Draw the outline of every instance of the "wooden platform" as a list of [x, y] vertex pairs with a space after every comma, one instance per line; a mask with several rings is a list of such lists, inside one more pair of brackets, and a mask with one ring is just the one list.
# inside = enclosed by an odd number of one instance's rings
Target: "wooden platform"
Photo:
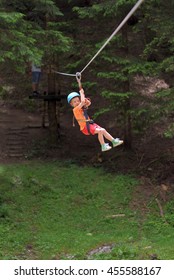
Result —
[[34, 95], [29, 95], [29, 99], [41, 100], [48, 101], [62, 101], [60, 100], [65, 99], [68, 97], [65, 95], [42, 95], [44, 94], [40, 95], [42, 94], [36, 96]]

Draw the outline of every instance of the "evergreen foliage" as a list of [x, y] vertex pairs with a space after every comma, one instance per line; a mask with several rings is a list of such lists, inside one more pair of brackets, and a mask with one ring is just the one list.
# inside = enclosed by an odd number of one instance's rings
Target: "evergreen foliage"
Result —
[[7, 59], [17, 61], [18, 68], [23, 69], [24, 64], [28, 61], [33, 61], [38, 65], [42, 59], [46, 65], [49, 61], [53, 62], [53, 55], [58, 56], [64, 52], [68, 52], [70, 42], [69, 38], [63, 34], [61, 30], [62, 20], [59, 19], [63, 16], [63, 14], [53, 0], [41, 0], [27, 2], [15, 0], [17, 1], [2, 1], [0, 16], [1, 22], [0, 27], [2, 32], [1, 41], [2, 48], [1, 51], [1, 62], [5, 62]]

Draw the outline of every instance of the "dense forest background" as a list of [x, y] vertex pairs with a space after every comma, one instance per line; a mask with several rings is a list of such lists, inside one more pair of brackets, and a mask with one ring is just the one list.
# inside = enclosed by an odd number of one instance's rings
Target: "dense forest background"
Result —
[[[82, 70], [96, 53], [137, 2], [136, 0], [7, 0], [0, 0], [0, 125], [0, 259], [48, 259], [52, 260], [71, 259], [173, 259], [174, 191], [174, 84], [173, 76], [174, 68], [174, 0], [145, 0], [117, 34], [82, 74], [82, 84], [86, 94], [92, 101], [88, 114], [99, 124], [107, 129], [113, 136], [124, 139], [124, 144], [105, 153], [101, 153], [101, 148], [96, 137], [86, 136], [80, 133], [78, 125], [72, 126], [72, 110], [65, 99], [71, 91], [78, 91], [78, 85], [74, 76], [58, 75], [58, 71], [73, 74]], [[32, 98], [31, 74], [29, 67], [30, 61], [42, 66], [42, 78], [39, 85], [40, 98]]]
[[[107, 121], [108, 126], [112, 128], [115, 126], [124, 139], [125, 147], [130, 150], [134, 147], [135, 139], [143, 140], [154, 136], [154, 131], [162, 138], [172, 139], [174, 134], [173, 115], [174, 104], [173, 95], [173, 80], [174, 60], [173, 51], [174, 47], [173, 26], [173, 8], [174, 4], [173, 0], [167, 1], [154, 0], [145, 1], [131, 17], [120, 31], [93, 62], [85, 70], [82, 76], [82, 81], [86, 94], [92, 97], [94, 105], [92, 112], [94, 119]], [[113, 31], [125, 17], [136, 2], [132, 0], [104, 1], [86, 1], [64, 1], [38, 0], [29, 2], [16, 0], [7, 2], [2, 0], [0, 4], [1, 52], [0, 60], [1, 80], [1, 98], [11, 100], [23, 100], [22, 106], [25, 107], [25, 101], [30, 108], [35, 104], [28, 101], [28, 96], [31, 92], [31, 80], [27, 73], [28, 62], [41, 63], [44, 75], [41, 86], [41, 92], [66, 95], [73, 90], [78, 90], [76, 80], [72, 77], [58, 75], [53, 71], [59, 71], [69, 73], [75, 73], [83, 68], [98, 50]], [[57, 102], [48, 102], [50, 143], [54, 143], [60, 140], [60, 113], [68, 110], [65, 103]]]

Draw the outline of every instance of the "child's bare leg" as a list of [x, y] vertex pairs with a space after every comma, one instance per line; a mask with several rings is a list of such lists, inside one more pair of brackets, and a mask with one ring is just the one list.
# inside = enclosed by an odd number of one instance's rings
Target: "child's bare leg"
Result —
[[119, 145], [123, 144], [123, 140], [121, 140], [118, 138], [114, 139], [104, 128], [103, 130], [103, 134], [105, 138], [112, 142], [113, 147], [119, 146]]
[[114, 139], [103, 127], [103, 136], [108, 140], [112, 142]]
[[108, 140], [112, 142], [114, 139], [104, 128], [96, 128], [95, 133], [96, 134], [98, 134], [98, 138], [100, 143], [101, 143], [101, 145], [105, 143], [104, 138], [104, 137]]
[[96, 134], [98, 134], [98, 139], [100, 143], [102, 148], [102, 152], [107, 151], [111, 149], [111, 146], [107, 144], [105, 144], [104, 136], [107, 140], [108, 140], [112, 142], [113, 147], [115, 147], [119, 145], [123, 144], [123, 140], [121, 140], [118, 138], [114, 139], [104, 128], [96, 128], [95, 133]]
[[101, 145], [104, 145], [105, 143], [103, 133], [101, 129], [100, 128], [96, 128], [95, 133], [96, 134], [98, 134], [98, 139]]
[[[102, 152], [109, 151], [112, 147], [107, 144], [104, 139], [105, 129], [101, 128], [96, 128], [95, 133], [96, 134], [98, 134], [98, 139], [101, 145], [101, 148]], [[113, 137], [108, 134], [106, 134], [106, 138], [108, 138], [108, 140], [113, 139], [111, 138]]]

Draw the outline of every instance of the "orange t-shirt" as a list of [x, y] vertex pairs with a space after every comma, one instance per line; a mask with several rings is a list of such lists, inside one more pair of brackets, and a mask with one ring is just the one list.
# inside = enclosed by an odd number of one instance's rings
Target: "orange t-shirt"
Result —
[[[86, 124], [86, 119], [84, 115], [83, 109], [82, 108], [78, 108], [78, 106], [74, 108], [73, 111], [74, 116], [78, 122], [79, 126], [80, 126], [80, 130], [83, 130], [85, 128]], [[89, 119], [90, 121], [90, 118]]]

